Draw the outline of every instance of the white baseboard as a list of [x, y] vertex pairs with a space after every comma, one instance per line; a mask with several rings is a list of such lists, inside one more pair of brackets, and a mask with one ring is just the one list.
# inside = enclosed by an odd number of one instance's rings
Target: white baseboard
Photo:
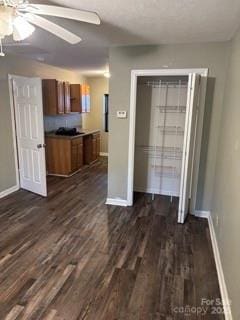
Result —
[[194, 215], [201, 218], [207, 218], [208, 219], [210, 215], [210, 211], [196, 210], [195, 209]]
[[16, 186], [14, 186], [1, 192], [0, 193], [0, 198], [6, 197], [7, 196], [14, 192], [15, 192], [20, 189], [19, 188], [16, 184]]
[[107, 157], [108, 157], [108, 153], [102, 152], [100, 152], [100, 156]]
[[128, 204], [127, 200], [119, 199], [111, 198], [107, 198], [106, 203], [108, 205], [122, 206], [124, 207], [128, 206]]
[[229, 298], [227, 289], [224, 275], [220, 256], [219, 249], [216, 236], [212, 219], [211, 214], [209, 214], [208, 219], [209, 228], [211, 237], [212, 244], [214, 255], [216, 266], [221, 295], [222, 300], [224, 309], [225, 316], [225, 320], [233, 320], [230, 303], [230, 299]]

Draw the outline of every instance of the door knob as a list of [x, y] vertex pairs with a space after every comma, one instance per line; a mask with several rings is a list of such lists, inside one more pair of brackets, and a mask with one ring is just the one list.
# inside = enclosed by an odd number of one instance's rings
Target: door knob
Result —
[[46, 146], [46, 144], [37, 144], [37, 148], [39, 149], [47, 147]]

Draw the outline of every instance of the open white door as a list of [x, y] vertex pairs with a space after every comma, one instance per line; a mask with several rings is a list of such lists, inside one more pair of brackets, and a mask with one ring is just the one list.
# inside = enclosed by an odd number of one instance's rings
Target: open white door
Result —
[[185, 130], [184, 134], [183, 157], [181, 175], [180, 193], [179, 200], [178, 223], [184, 223], [188, 213], [189, 209], [189, 201], [191, 197], [192, 171], [193, 165], [194, 153], [196, 134], [197, 116], [197, 112], [199, 97], [200, 79], [200, 75], [196, 74], [189, 74], [188, 92], [187, 107], [186, 111]]
[[44, 137], [43, 114], [42, 87], [42, 83], [40, 78], [29, 78], [14, 76], [12, 77], [13, 95], [14, 106], [16, 125], [17, 144], [19, 168], [20, 180], [20, 187], [27, 190], [43, 196], [47, 196], [46, 177], [45, 150]]

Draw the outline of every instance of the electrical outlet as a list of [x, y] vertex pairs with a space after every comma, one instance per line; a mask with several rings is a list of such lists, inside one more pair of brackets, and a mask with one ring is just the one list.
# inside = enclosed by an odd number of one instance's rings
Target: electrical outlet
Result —
[[127, 118], [127, 111], [121, 110], [122, 111], [117, 111], [117, 118], [123, 119]]

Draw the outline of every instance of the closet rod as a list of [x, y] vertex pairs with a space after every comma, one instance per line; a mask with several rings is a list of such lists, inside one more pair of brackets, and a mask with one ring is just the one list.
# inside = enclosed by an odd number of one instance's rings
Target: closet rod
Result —
[[152, 108], [159, 108], [159, 111], [162, 113], [185, 113], [186, 111], [186, 106], [169, 106], [157, 105]]
[[167, 86], [169, 87], [180, 88], [178, 87], [182, 88], [186, 88], [188, 86], [188, 82], [171, 82], [165, 81], [167, 82], [157, 81], [148, 81], [142, 84], [145, 85], [158, 88], [161, 87], [167, 87]]

